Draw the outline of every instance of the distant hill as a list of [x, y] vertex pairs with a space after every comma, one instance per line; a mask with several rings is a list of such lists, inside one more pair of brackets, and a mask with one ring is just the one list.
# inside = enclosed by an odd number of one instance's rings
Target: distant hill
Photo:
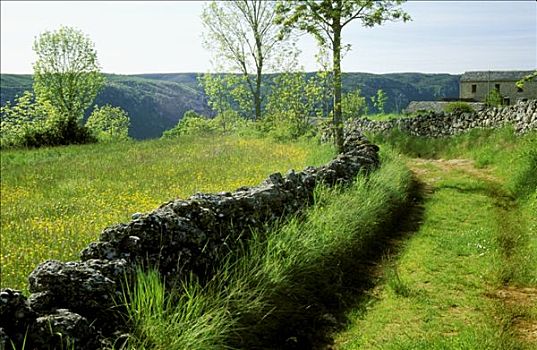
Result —
[[[192, 109], [199, 113], [206, 114], [210, 113], [205, 96], [197, 80], [198, 73], [169, 73], [165, 74], [116, 75], [106, 74], [107, 82], [105, 87], [97, 97], [95, 103], [99, 105], [110, 104], [119, 106], [128, 112], [131, 119], [131, 126], [130, 135], [135, 138], [140, 139], [159, 137], [163, 131], [175, 126], [186, 110]], [[343, 73], [343, 92], [360, 88], [364, 96], [369, 97], [375, 94], [378, 89], [383, 89], [389, 97], [386, 106], [386, 112], [401, 111], [411, 100], [438, 100], [445, 97], [459, 97], [459, 75], [441, 74], [405, 73], [383, 74], [357, 73]], [[25, 90], [30, 90], [32, 86], [32, 75], [0, 74], [0, 101], [2, 105], [7, 101], [11, 101]]]

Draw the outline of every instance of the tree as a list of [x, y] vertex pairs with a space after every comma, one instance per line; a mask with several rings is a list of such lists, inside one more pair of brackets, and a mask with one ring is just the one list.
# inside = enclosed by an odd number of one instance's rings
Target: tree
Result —
[[366, 102], [366, 98], [361, 95], [361, 89], [356, 89], [356, 90], [342, 95], [342, 109], [343, 119], [347, 120], [360, 117], [367, 114], [368, 110]]
[[13, 105], [8, 101], [5, 105], [0, 108], [0, 143], [2, 147], [35, 147], [65, 145], [76, 143], [80, 144], [85, 143], [96, 142], [96, 139], [90, 133], [88, 129], [77, 124], [66, 123], [63, 117], [58, 111], [50, 102], [36, 99], [31, 92], [25, 91], [22, 96], [16, 98]]
[[279, 74], [274, 77], [273, 85], [270, 93], [268, 97], [266, 116], [263, 120], [264, 127], [270, 130], [279, 138], [296, 138], [305, 134], [311, 126], [310, 121], [312, 117], [317, 117], [322, 114], [322, 88], [319, 82], [319, 77], [314, 75], [308, 78], [303, 71], [291, 71]]
[[9, 101], [0, 108], [0, 144], [2, 147], [9, 146], [20, 146], [26, 136], [36, 131], [45, 128], [47, 119], [51, 109], [50, 105], [43, 105], [36, 103], [32, 92], [26, 91], [21, 96], [17, 96], [13, 104]]
[[371, 97], [371, 101], [376, 110], [378, 114], [384, 114], [385, 112], [385, 104], [387, 100], [387, 96], [382, 89], [378, 89], [376, 95], [372, 96]]
[[399, 6], [404, 0], [383, 1], [363, 0], [295, 0], [293, 1], [279, 1], [277, 8], [278, 15], [276, 22], [282, 24], [287, 31], [294, 28], [312, 34], [318, 41], [321, 46], [331, 44], [333, 76], [333, 127], [335, 128], [336, 144], [339, 150], [343, 150], [343, 132], [341, 102], [341, 54], [342, 48], [341, 37], [343, 28], [355, 20], [360, 20], [364, 26], [371, 27], [381, 24], [386, 21], [395, 21], [399, 20], [407, 21], [411, 18]]
[[56, 31], [48, 31], [41, 34], [34, 42], [33, 49], [37, 55], [37, 59], [33, 66], [34, 70], [34, 91], [38, 100], [49, 101], [65, 119], [68, 124], [81, 123], [85, 111], [93, 102], [97, 94], [104, 85], [104, 78], [100, 70], [94, 45], [91, 40], [80, 31], [70, 27], [61, 27]]
[[113, 107], [109, 105], [106, 105], [101, 107], [96, 106], [86, 123], [86, 127], [92, 132], [99, 141], [104, 142], [123, 141], [129, 139], [128, 135], [128, 131], [130, 124], [130, 119], [127, 113], [119, 107]]
[[274, 23], [275, 11], [275, 3], [271, 1], [253, 0], [238, 0], [226, 2], [213, 2], [204, 8], [202, 16], [202, 21], [206, 30], [204, 43], [207, 48], [215, 51], [217, 59], [224, 60], [231, 71], [240, 72], [242, 80], [253, 104], [254, 120], [260, 119], [262, 110], [262, 74], [274, 53], [279, 41], [279, 27]]

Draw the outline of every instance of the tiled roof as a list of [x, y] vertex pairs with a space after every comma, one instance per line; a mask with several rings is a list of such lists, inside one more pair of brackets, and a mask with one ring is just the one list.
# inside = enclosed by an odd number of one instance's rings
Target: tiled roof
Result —
[[468, 81], [476, 82], [483, 81], [517, 81], [530, 74], [535, 71], [472, 71], [470, 72], [466, 72], [461, 76], [460, 80], [461, 82]]

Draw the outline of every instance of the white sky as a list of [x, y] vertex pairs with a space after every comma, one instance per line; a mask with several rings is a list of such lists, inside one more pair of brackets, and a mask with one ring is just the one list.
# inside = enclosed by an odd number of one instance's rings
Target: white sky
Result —
[[[531, 70], [537, 68], [537, 1], [410, 1], [403, 6], [414, 20], [407, 23], [388, 23], [380, 27], [362, 28], [358, 22], [349, 24], [343, 34], [344, 42], [352, 44], [352, 50], [343, 58], [343, 71], [380, 73], [397, 72], [458, 73], [470, 70]], [[92, 2], [70, 1], [34, 1], [18, 2], [1, 0], [1, 73], [31, 73], [35, 58], [31, 48], [35, 37], [43, 31], [56, 29], [61, 25], [73, 26], [81, 30], [95, 42], [100, 62], [104, 72], [122, 74], [148, 73], [203, 72], [210, 70], [210, 52], [205, 51], [201, 44], [202, 27], [200, 17], [203, 1], [96, 1]], [[309, 71], [318, 69], [314, 57], [317, 48], [313, 39], [304, 36], [300, 43], [304, 68]]]

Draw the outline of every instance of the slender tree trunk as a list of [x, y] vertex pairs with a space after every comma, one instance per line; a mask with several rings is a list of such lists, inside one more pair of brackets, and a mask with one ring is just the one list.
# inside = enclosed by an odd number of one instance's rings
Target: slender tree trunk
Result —
[[255, 115], [254, 120], [260, 120], [261, 116], [261, 87], [262, 71], [262, 67], [261, 65], [257, 67], [256, 86], [256, 90], [254, 96], [255, 111]]
[[255, 111], [255, 120], [260, 120], [261, 116], [261, 94], [262, 72], [264, 63], [264, 59], [262, 47], [262, 42], [259, 36], [259, 29], [256, 22], [254, 32], [255, 30], [255, 36], [257, 55], [256, 74], [256, 90], [254, 95]]
[[335, 143], [339, 152], [343, 152], [343, 125], [342, 121], [341, 96], [342, 83], [341, 74], [341, 28], [340, 19], [337, 15], [333, 20], [334, 21], [332, 27], [334, 35], [333, 38], [333, 69], [334, 73], [333, 90], [334, 101], [333, 112], [333, 126], [335, 134]]

